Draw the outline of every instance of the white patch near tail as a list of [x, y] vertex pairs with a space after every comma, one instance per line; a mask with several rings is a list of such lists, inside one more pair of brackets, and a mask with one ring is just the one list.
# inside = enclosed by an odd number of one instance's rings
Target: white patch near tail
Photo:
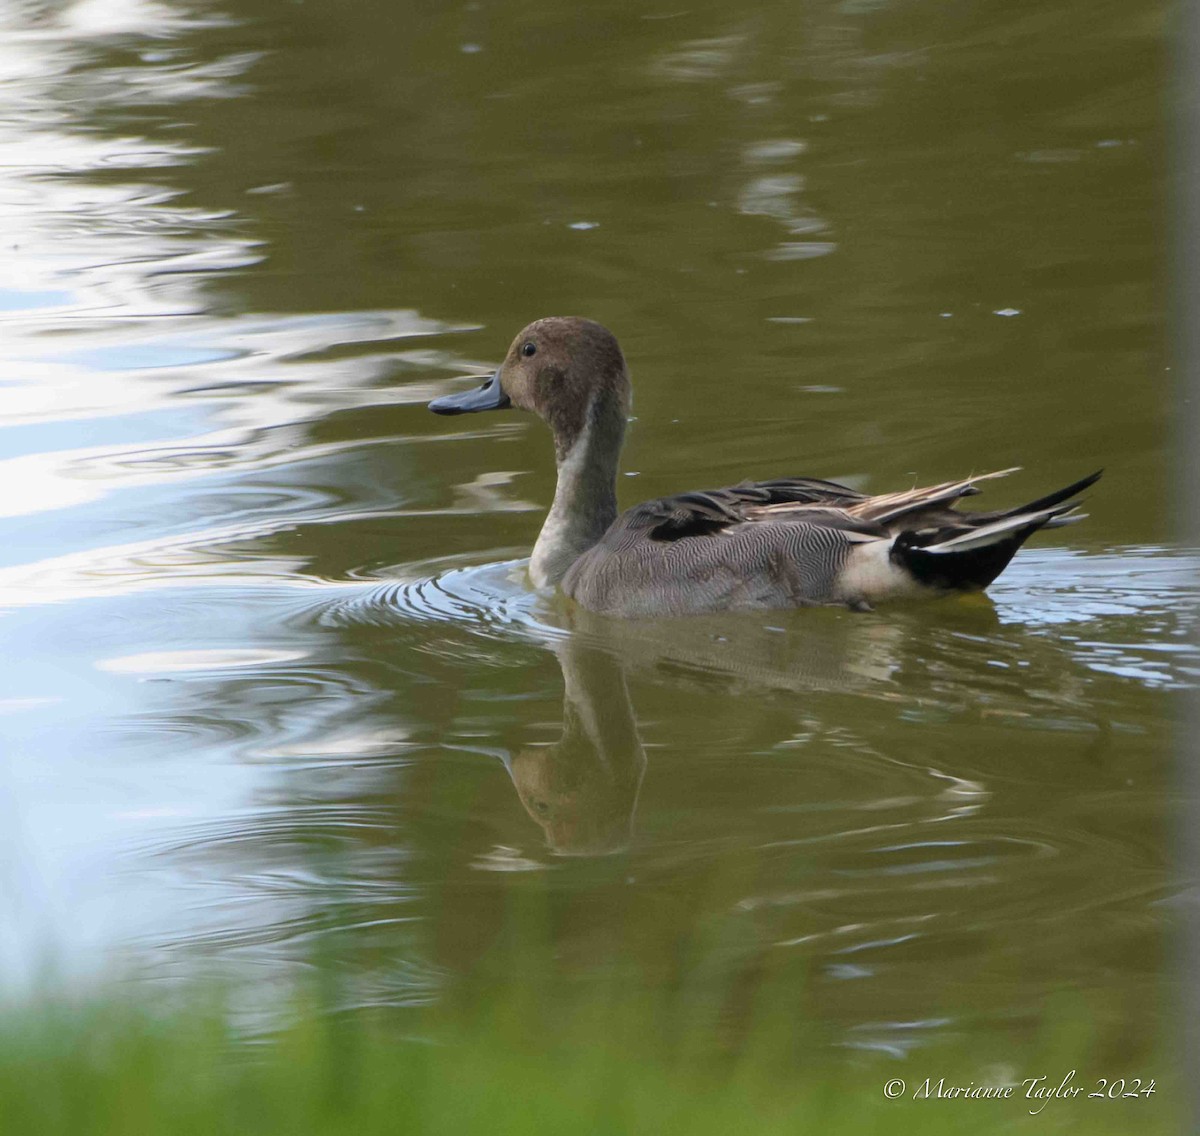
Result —
[[837, 599], [841, 602], [874, 601], [930, 595], [930, 589], [917, 582], [909, 572], [892, 560], [890, 554], [895, 539], [880, 538], [854, 545], [836, 581]]

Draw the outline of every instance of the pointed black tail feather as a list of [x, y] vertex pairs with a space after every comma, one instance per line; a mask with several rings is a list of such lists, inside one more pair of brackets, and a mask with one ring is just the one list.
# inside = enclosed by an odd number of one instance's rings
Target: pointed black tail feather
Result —
[[1047, 509], [1073, 498], [1098, 481], [1104, 472], [1103, 468], [1065, 487], [1036, 500], [1008, 510], [992, 514], [993, 519], [1007, 518], [1036, 512]]

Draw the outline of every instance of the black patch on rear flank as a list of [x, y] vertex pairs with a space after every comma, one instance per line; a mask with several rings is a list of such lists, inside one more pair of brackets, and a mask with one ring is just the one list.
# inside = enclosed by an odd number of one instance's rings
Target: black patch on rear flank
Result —
[[897, 537], [890, 552], [890, 559], [902, 567], [921, 585], [940, 591], [982, 591], [998, 577], [1030, 534], [1041, 525], [1033, 525], [1026, 529], [1015, 531], [1007, 538], [979, 548], [960, 551], [930, 552], [920, 545], [935, 542], [939, 534], [923, 534], [904, 532]]

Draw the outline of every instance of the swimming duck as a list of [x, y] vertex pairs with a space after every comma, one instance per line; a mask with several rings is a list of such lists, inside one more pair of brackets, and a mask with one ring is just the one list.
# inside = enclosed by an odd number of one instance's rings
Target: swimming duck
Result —
[[618, 461], [631, 404], [630, 374], [615, 336], [600, 324], [580, 317], [549, 317], [532, 322], [516, 336], [501, 367], [477, 389], [436, 399], [428, 409], [447, 415], [515, 407], [537, 413], [553, 431], [558, 488], [532, 553], [528, 574], [536, 588], [560, 585], [564, 593], [590, 611], [628, 617], [832, 605], [868, 610], [874, 601], [982, 590], [992, 583], [1031, 533], [1083, 520], [1073, 499], [1100, 477], [1100, 471], [1025, 505], [1003, 511], [958, 512], [956, 502], [979, 492], [978, 482], [1015, 472], [1007, 470], [874, 497], [831, 481], [802, 477], [750, 482], [715, 490], [688, 492], [643, 503], [618, 515], [616, 497]]

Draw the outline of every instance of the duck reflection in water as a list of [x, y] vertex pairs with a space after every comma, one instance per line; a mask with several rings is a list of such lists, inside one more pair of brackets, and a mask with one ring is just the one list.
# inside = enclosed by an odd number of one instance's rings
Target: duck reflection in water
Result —
[[724, 617], [652, 622], [653, 634], [646, 634], [647, 626], [576, 611], [570, 636], [554, 644], [564, 683], [562, 735], [556, 743], [527, 746], [503, 760], [526, 810], [542, 829], [551, 851], [561, 855], [595, 856], [624, 850], [632, 840], [634, 811], [647, 762], [626, 680], [626, 668], [661, 683], [736, 695], [739, 691], [842, 692], [885, 697], [899, 666], [904, 631], [887, 622], [868, 622], [830, 611], [810, 613], [802, 629], [788, 626], [790, 620], [767, 624]]
[[525, 747], [505, 762], [524, 807], [543, 830], [550, 849], [561, 855], [595, 856], [620, 851], [630, 843], [634, 813], [646, 761], [620, 663], [609, 652], [573, 639], [555, 647], [564, 678], [563, 731], [560, 740], [551, 744]]
[[[1007, 629], [987, 597], [976, 597], [942, 609], [935, 619], [923, 609], [881, 617], [825, 609], [773, 614], [765, 619], [730, 616], [634, 622], [572, 610], [564, 621], [565, 637], [551, 642], [564, 682], [562, 734], [554, 743], [525, 746], [503, 760], [525, 809], [542, 830], [549, 849], [558, 855], [595, 856], [622, 851], [633, 842], [635, 812], [647, 759], [626, 677], [638, 683], [644, 711], [661, 731], [682, 692], [702, 692], [716, 699], [753, 699], [761, 707], [743, 741], [755, 751], [791, 743], [798, 733], [823, 737], [823, 723], [844, 721], [847, 704], [857, 708], [862, 720], [860, 743], [879, 760], [887, 753], [899, 708], [946, 716], [980, 713], [979, 694], [985, 690], [988, 716], [1026, 720], [1028, 691], [1066, 714], [1079, 714], [1081, 685], [1087, 681], [1051, 642], [1030, 637], [1019, 624]], [[650, 739], [673, 749], [695, 735], [686, 730]], [[867, 712], [868, 702], [898, 708], [884, 713]], [[988, 660], [1007, 659], [1011, 666], [997, 671]], [[845, 744], [846, 729], [838, 727], [839, 744]]]

